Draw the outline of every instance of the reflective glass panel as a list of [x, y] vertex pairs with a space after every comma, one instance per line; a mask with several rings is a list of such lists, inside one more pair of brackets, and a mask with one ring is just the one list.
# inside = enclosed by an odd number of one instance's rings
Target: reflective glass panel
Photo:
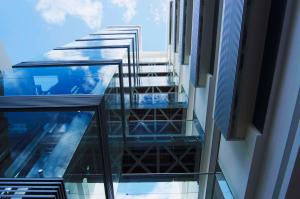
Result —
[[126, 45], [131, 46], [132, 43], [130, 39], [122, 40], [105, 40], [87, 41], [78, 41], [72, 42], [63, 46], [64, 47], [74, 47], [95, 46], [113, 46]]
[[[93, 145], [85, 141], [91, 136], [98, 140], [99, 130], [97, 123], [92, 121], [95, 119], [93, 111], [89, 111], [59, 112], [0, 112], [1, 121], [1, 138], [2, 146], [0, 163], [1, 173], [1, 177], [63, 177], [72, 170], [73, 166], [79, 169], [75, 171], [81, 174], [87, 171], [86, 161], [74, 162], [74, 158], [87, 156], [88, 148]], [[98, 149], [95, 158], [98, 160], [96, 168], [95, 164], [90, 166], [89, 171], [102, 174], [101, 158], [99, 150], [99, 142], [96, 142], [94, 147]]]
[[58, 67], [45, 67], [23, 68], [17, 68], [5, 71], [0, 81], [1, 90], [0, 94], [5, 96], [18, 95], [50, 95], [73, 94], [90, 94], [103, 95], [112, 78], [118, 69], [118, 65], [103, 65], [62, 67], [56, 66]]
[[61, 61], [80, 60], [80, 61], [84, 60], [88, 61], [89, 60], [95, 60], [99, 61], [102, 60], [123, 59], [127, 53], [125, 49], [119, 48], [115, 48], [117, 49], [90, 49], [70, 50], [52, 50], [39, 57], [29, 61]]

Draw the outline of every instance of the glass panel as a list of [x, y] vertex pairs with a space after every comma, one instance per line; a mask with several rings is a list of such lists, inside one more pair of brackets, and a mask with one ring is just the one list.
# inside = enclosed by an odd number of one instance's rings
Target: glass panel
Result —
[[[137, 42], [135, 39], [135, 35], [133, 34], [114, 34], [112, 35], [89, 35], [78, 40], [76, 41], [85, 40], [94, 40], [94, 41], [107, 39], [109, 39], [105, 41], [108, 42], [112, 42], [114, 39], [117, 43], [118, 40], [118, 44], [120, 44], [119, 42], [125, 39], [126, 38], [125, 42], [126, 41], [130, 40], [130, 43], [129, 43], [131, 47], [130, 46], [131, 50], [129, 51], [134, 51], [135, 53], [135, 61], [137, 64], [137, 53], [138, 49]], [[135, 46], [132, 46], [133, 45]]]
[[179, 181], [153, 182], [149, 182], [124, 182], [119, 184], [118, 190], [117, 197], [124, 199], [141, 198], [169, 199], [198, 199], [198, 191], [199, 187], [198, 186], [197, 181]]
[[[202, 185], [208, 181], [213, 181], [215, 177], [214, 174], [196, 174], [188, 173], [168, 174], [159, 173], [155, 174], [132, 174], [124, 175], [123, 178], [118, 187], [117, 198], [127, 199], [138, 198], [144, 198], [167, 199], [171, 198], [174, 199], [195, 199], [204, 198], [204, 194], [201, 193]], [[212, 193], [206, 193], [208, 195]]]
[[[129, 94], [125, 94], [125, 104], [126, 108], [139, 109], [163, 108], [187, 108], [188, 103], [188, 99], [185, 93], [180, 93], [171, 92], [167, 93], [150, 93], [140, 94], [134, 93], [133, 96], [133, 102], [134, 103], [130, 104], [130, 99]], [[111, 107], [119, 107], [120, 103], [120, 98], [114, 94], [115, 90], [112, 90], [110, 94], [110, 99], [108, 103], [109, 103]]]
[[103, 31], [104, 30], [97, 32], [95, 33], [97, 34], [129, 34], [129, 33], [133, 34], [138, 35], [138, 30], [136, 29], [131, 29], [125, 28], [123, 29], [119, 28], [114, 30], [112, 29], [107, 29]]
[[47, 95], [70, 94], [92, 94], [103, 95], [110, 81], [118, 69], [118, 65], [108, 65], [98, 66], [94, 66], [90, 66], [58, 67], [46, 67], [24, 68], [19, 68], [6, 71], [3, 75], [2, 85], [3, 93], [2, 95]]
[[[75, 153], [72, 158], [72, 160], [67, 169], [64, 175], [64, 180], [66, 187], [69, 198], [92, 198], [96, 197], [105, 198], [104, 183], [104, 172], [102, 162], [101, 149], [99, 145], [99, 130], [96, 115], [94, 117], [85, 136], [82, 138], [80, 143]], [[110, 175], [109, 173], [105, 175]]]
[[176, 139], [176, 137], [180, 138], [184, 137], [188, 137], [190, 136], [194, 137], [200, 141], [204, 141], [204, 132], [201, 127], [196, 121], [178, 120], [148, 120], [150, 121], [144, 120], [133, 120], [128, 122], [129, 128], [129, 133], [128, 137], [132, 136], [147, 137], [152, 138], [150, 137], [155, 137], [159, 143], [161, 137], [162, 141], [164, 141], [168, 139]]
[[[162, 76], [158, 77], [138, 77], [138, 81], [137, 82], [136, 87], [149, 87], [153, 86], [157, 87], [162, 86], [171, 86], [178, 85], [179, 78], [178, 77], [178, 76]], [[127, 87], [129, 86], [129, 79], [128, 77], [124, 77], [124, 86]], [[119, 84], [117, 78], [117, 84]], [[133, 79], [132, 80], [133, 82]]]
[[126, 45], [130, 45], [132, 44], [131, 39], [122, 40], [106, 40], [88, 41], [78, 41], [72, 42], [63, 46], [64, 47], [75, 47], [92, 46], [107, 46]]
[[[138, 44], [136, 36], [136, 34], [126, 34], [126, 32], [118, 34], [114, 34], [108, 35], [110, 34], [98, 35], [89, 35], [78, 40], [76, 41], [85, 40], [110, 39], [106, 42], [115, 40], [113, 39], [118, 39], [118, 38], [123, 40], [125, 37], [126, 39], [130, 38], [131, 52], [135, 52], [133, 53], [132, 54], [133, 60], [135, 60], [135, 63], [138, 63]], [[119, 41], [121, 40], [117, 40], [115, 41]], [[135, 46], [132, 46], [133, 45]]]
[[[116, 86], [116, 80], [117, 79], [113, 78], [110, 83], [104, 99], [105, 99], [106, 113], [107, 127], [108, 127], [107, 131], [109, 147], [110, 160], [111, 168], [112, 168], [113, 182], [115, 183], [119, 182], [119, 178], [121, 173], [122, 168], [123, 146], [123, 142], [125, 138], [123, 136], [124, 134], [122, 125], [127, 125], [122, 123], [123, 113], [121, 109], [121, 103], [120, 90]], [[114, 121], [114, 126], [109, 125], [109, 121]], [[125, 109], [123, 114], [127, 114]]]
[[[133, 95], [134, 100], [133, 105], [130, 107], [132, 108], [182, 108], [187, 107], [188, 97], [184, 94], [186, 93], [180, 93], [170, 92], [168, 93], [155, 93], [135, 94]], [[125, 95], [126, 102], [130, 100], [127, 94], [126, 97]]]
[[[101, 161], [96, 162], [97, 167], [92, 164], [88, 170], [86, 165], [87, 161], [77, 161], [75, 165], [74, 159], [85, 157], [87, 152], [91, 146], [87, 141], [94, 136], [94, 140], [98, 140], [99, 129], [94, 119], [94, 111], [76, 111], [74, 112], [1, 112], [1, 137], [5, 139], [7, 144], [2, 152], [0, 165], [1, 171], [0, 173], [2, 177], [62, 177], [69, 173], [73, 167], [77, 168], [79, 173], [90, 172], [94, 172], [102, 174], [102, 170]], [[93, 147], [97, 148], [95, 157], [100, 161], [99, 143], [96, 141]]]
[[90, 49], [70, 50], [52, 50], [37, 58], [30, 61], [42, 61], [40, 60], [49, 61], [59, 61], [80, 60], [98, 60], [96, 61], [104, 60], [117, 59], [121, 59], [125, 56], [126, 50], [126, 49], [119, 48], [117, 49]]
[[105, 198], [105, 192], [104, 188], [103, 183], [99, 183], [93, 182], [95, 183], [85, 181], [81, 183], [73, 183], [65, 182], [65, 187], [67, 191], [67, 193], [68, 199], [83, 199], [81, 198], [90, 199], [100, 199]]
[[89, 35], [82, 38], [80, 39], [97, 39], [112, 38], [135, 38], [134, 34], [129, 34], [123, 33], [125, 34], [121, 34], [105, 35]]
[[[104, 185], [104, 172], [102, 162], [103, 160], [99, 138], [99, 128], [96, 115], [94, 111], [82, 111], [62, 112], [57, 111], [53, 112], [0, 112], [0, 138], [1, 143], [0, 152], [0, 177], [11, 178], [19, 177], [36, 178], [41, 178], [63, 177], [67, 192], [69, 198], [92, 198], [96, 197], [105, 198]], [[110, 148], [108, 155], [110, 155], [114, 180], [115, 191], [118, 183], [120, 174], [123, 148], [122, 149], [123, 139], [114, 139], [110, 132], [108, 131]]]
[[[69, 197], [74, 198], [82, 198], [83, 194], [87, 197], [105, 197], [103, 171], [101, 151], [99, 139], [98, 135], [100, 130], [94, 112], [79, 111], [69, 112], [13, 112], [0, 114], [1, 128], [0, 140], [11, 145], [1, 145], [0, 164], [0, 173], [2, 177], [63, 177]], [[116, 65], [101, 66], [47, 67], [25, 68], [13, 69], [5, 73], [3, 78], [4, 82], [2, 91], [7, 95], [39, 95], [62, 94], [107, 94], [112, 90], [116, 89], [115, 78], [112, 78], [119, 67]], [[111, 168], [114, 182], [118, 183], [121, 170], [121, 165], [123, 148], [122, 129], [117, 130], [118, 139], [112, 139], [115, 132], [110, 131], [102, 127], [108, 135], [109, 151], [107, 154], [111, 159]], [[117, 89], [113, 94], [109, 96], [120, 102], [120, 94]], [[119, 123], [122, 124], [122, 115], [119, 113]], [[114, 110], [120, 113], [120, 104]], [[108, 113], [111, 107], [105, 105]], [[89, 117], [89, 120], [85, 118], [86, 113]], [[107, 125], [107, 120], [103, 122]], [[103, 118], [108, 115], [102, 115]]]
[[[158, 73], [156, 74], [162, 73], [166, 73], [173, 72], [173, 66], [171, 65], [149, 65], [141, 66], [140, 64], [139, 69], [139, 75], [143, 74], [147, 74], [149, 75], [153, 74], [154, 77], [156, 75], [154, 74], [152, 73]], [[128, 73], [128, 67], [124, 67], [123, 72], [124, 74]]]
[[[101, 47], [99, 46], [105, 47], [109, 48], [109, 49], [113, 49], [115, 48], [110, 48], [108, 47], [120, 47], [122, 50], [128, 47], [129, 49], [129, 51], [130, 61], [132, 65], [133, 63], [134, 58], [135, 60], [136, 63], [136, 59], [134, 57], [133, 52], [134, 51], [131, 39], [123, 39], [121, 40], [110, 40], [84, 41], [78, 41], [72, 42], [63, 46], [62, 48], [78, 48], [83, 47], [81, 48], [88, 47]], [[127, 48], [126, 50], [126, 55], [123, 55], [123, 57], [119, 57], [119, 59], [122, 58], [124, 58], [124, 63], [127, 63], [127, 53], [128, 53]], [[102, 50], [100, 49], [92, 49], [95, 50]], [[72, 50], [70, 49], [64, 49], [67, 50]], [[106, 56], [105, 58], [107, 59], [108, 57]], [[124, 46], [126, 47], [121, 47], [120, 46]], [[78, 50], [82, 50], [80, 49], [75, 49]], [[81, 49], [84, 50], [86, 49]]]

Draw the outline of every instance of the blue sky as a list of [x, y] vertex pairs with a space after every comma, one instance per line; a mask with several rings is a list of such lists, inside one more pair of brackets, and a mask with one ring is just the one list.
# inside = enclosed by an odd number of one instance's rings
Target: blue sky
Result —
[[[148, 51], [164, 51], [166, 44], [166, 25], [168, 0], [2, 0], [0, 8], [0, 25], [1, 23], [0, 33], [0, 53], [5, 54], [11, 64], [14, 64], [31, 58], [36, 57], [49, 50], [67, 43], [88, 34], [96, 31], [108, 25], [112, 25], [137, 24], [142, 25], [143, 50]], [[0, 59], [3, 59], [3, 55], [0, 55]]]

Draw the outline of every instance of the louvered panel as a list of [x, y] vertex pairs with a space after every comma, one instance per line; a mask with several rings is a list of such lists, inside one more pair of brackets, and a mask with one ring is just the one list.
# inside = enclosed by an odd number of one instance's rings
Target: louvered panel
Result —
[[193, 5], [193, 22], [192, 29], [191, 56], [191, 68], [190, 79], [191, 83], [195, 86], [197, 86], [198, 82], [197, 83], [198, 77], [198, 60], [200, 53], [200, 43], [199, 41], [201, 36], [200, 27], [201, 27], [200, 20], [200, 14], [201, 9], [200, 5], [201, 1], [199, 0], [194, 0]]
[[219, 68], [217, 88], [215, 115], [216, 124], [226, 139], [235, 139], [231, 135], [231, 126], [233, 113], [235, 93], [236, 88], [237, 84], [238, 66], [239, 53], [240, 49], [241, 31], [243, 20], [244, 0], [225, 0], [223, 6], [223, 18], [221, 30], [221, 39], [219, 59]]
[[67, 199], [63, 181], [62, 179], [54, 179], [38, 178], [32, 179], [34, 178], [0, 178], [0, 198], [36, 198]]

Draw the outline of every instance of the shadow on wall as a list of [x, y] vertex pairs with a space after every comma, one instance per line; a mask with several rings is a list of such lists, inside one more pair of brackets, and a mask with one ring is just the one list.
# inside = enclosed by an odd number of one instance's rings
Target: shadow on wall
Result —
[[1, 71], [7, 69], [9, 69], [11, 67], [11, 63], [9, 58], [5, 50], [4, 46], [0, 43], [0, 69]]

